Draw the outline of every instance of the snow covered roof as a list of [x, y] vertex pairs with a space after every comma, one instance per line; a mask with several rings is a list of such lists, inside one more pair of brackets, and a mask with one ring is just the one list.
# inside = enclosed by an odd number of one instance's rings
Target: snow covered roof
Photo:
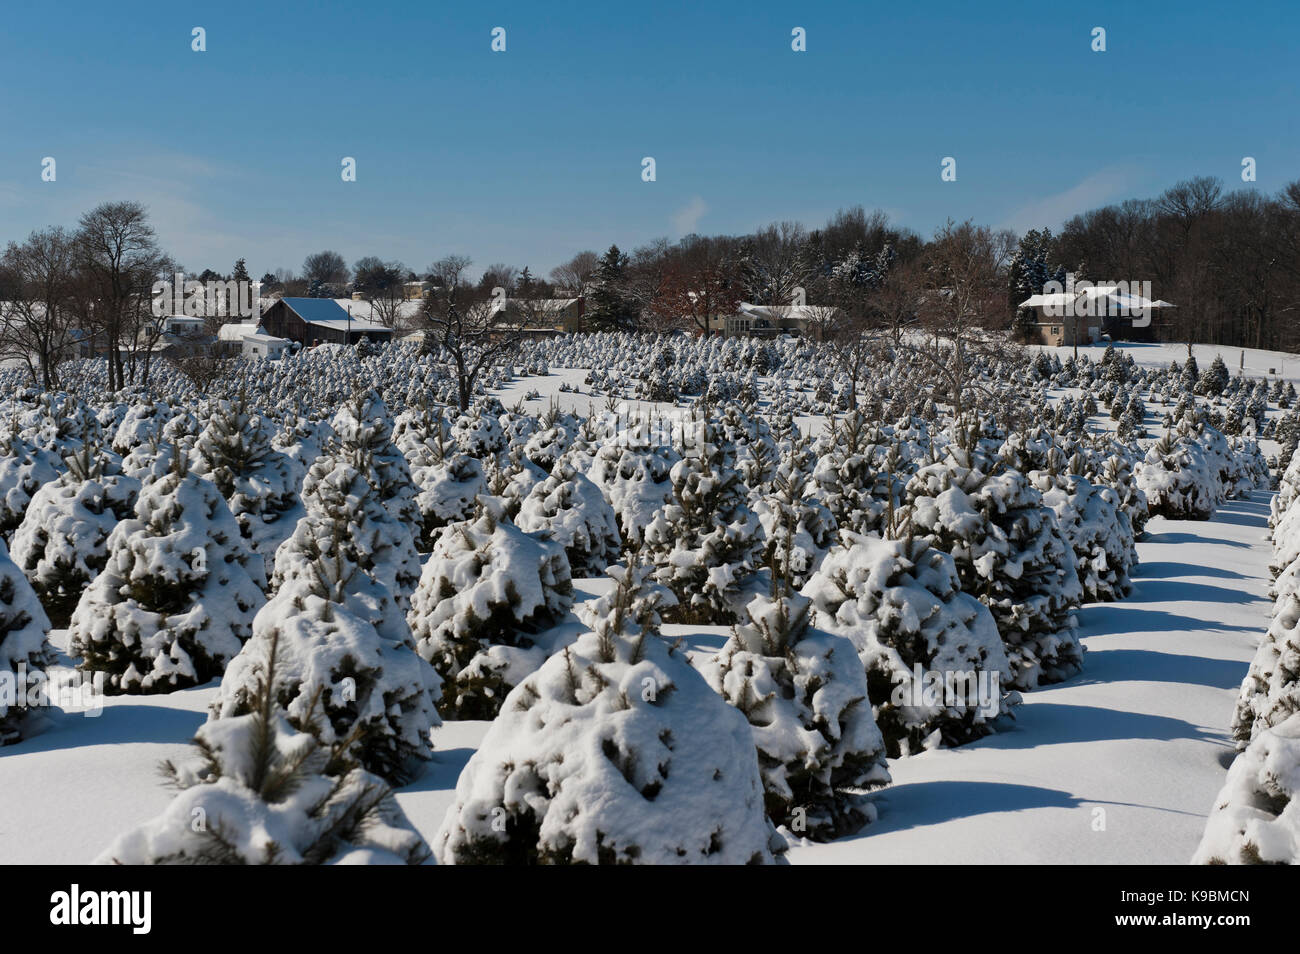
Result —
[[777, 320], [810, 321], [825, 318], [836, 310], [833, 306], [801, 305], [761, 305], [749, 303], [739, 303], [738, 312], [749, 317]]
[[225, 342], [232, 342], [253, 341], [270, 346], [291, 343], [289, 339], [273, 336], [261, 324], [245, 323], [229, 323], [221, 325], [218, 331], [218, 340]]
[[[375, 310], [372, 302], [366, 300], [346, 299], [333, 299], [346, 313], [351, 312], [354, 324], [359, 318], [374, 322], [374, 314]], [[406, 300], [397, 302], [394, 315], [395, 319], [409, 319], [419, 315], [425, 304], [424, 299]]]
[[358, 314], [349, 312], [338, 300], [332, 299], [304, 298], [283, 298], [282, 301], [306, 322], [311, 325], [338, 330], [366, 333], [391, 334], [391, 329]]
[[1170, 308], [1175, 306], [1162, 300], [1152, 301], [1140, 295], [1120, 293], [1117, 285], [1101, 285], [1082, 288], [1075, 291], [1049, 294], [1036, 294], [1029, 297], [1018, 306], [1024, 308], [1064, 308], [1081, 299], [1092, 301], [1105, 299], [1117, 309], [1135, 310], [1145, 308]]
[[581, 301], [581, 298], [572, 298], [544, 299], [532, 299], [510, 298], [500, 302], [494, 303], [491, 314], [495, 314], [506, 308], [532, 307], [545, 312], [560, 312]]
[[287, 345], [292, 344], [292, 340], [271, 335], [263, 329], [259, 328], [255, 333], [245, 335], [242, 340], [255, 342], [260, 344], [273, 345]]
[[220, 326], [218, 330], [218, 340], [227, 342], [240, 340], [247, 335], [258, 333], [259, 326], [249, 323], [227, 323]]

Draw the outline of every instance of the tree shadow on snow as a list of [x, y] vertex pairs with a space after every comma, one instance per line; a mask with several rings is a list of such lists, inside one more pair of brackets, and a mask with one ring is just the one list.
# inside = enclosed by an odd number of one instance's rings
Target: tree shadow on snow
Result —
[[1144, 681], [1164, 683], [1181, 683], [1221, 689], [1234, 689], [1239, 687], [1248, 670], [1247, 662], [1159, 652], [1151, 650], [1131, 649], [1095, 649], [1087, 654], [1084, 672], [1068, 681], [1071, 686], [1132, 681]]
[[1266, 620], [1244, 625], [1232, 624], [1221, 621], [1209, 622], [1203, 619], [1161, 610], [1149, 609], [1117, 603], [1091, 604], [1080, 615], [1081, 635], [1090, 638], [1146, 632], [1167, 635], [1176, 635], [1184, 631], [1202, 631], [1209, 630], [1250, 633], [1259, 636], [1266, 628]]
[[973, 744], [980, 749], [1007, 749], [1026, 750], [1045, 746], [1086, 742], [1147, 740], [1168, 741], [1183, 739], [1218, 742], [1218, 737], [1206, 729], [1176, 718], [1081, 705], [1034, 701], [1031, 693], [1025, 705], [1017, 711], [1013, 727], [980, 740]]
[[1236, 604], [1264, 603], [1263, 597], [1241, 590], [1211, 584], [1172, 579], [1155, 579], [1143, 578], [1135, 581], [1135, 591], [1131, 598], [1151, 602], [1198, 602]]
[[1152, 562], [1139, 564], [1131, 575], [1134, 583], [1139, 585], [1151, 580], [1175, 579], [1181, 577], [1191, 577], [1196, 576], [1223, 579], [1254, 579], [1247, 575], [1227, 568], [1168, 561], [1154, 561]]
[[1269, 490], [1263, 491], [1256, 490], [1252, 495], [1227, 500], [1215, 511], [1212, 520], [1217, 520], [1219, 513], [1241, 513], [1254, 516], [1259, 520], [1269, 520], [1269, 504], [1273, 503], [1273, 491]]
[[1267, 529], [1266, 520], [1254, 512], [1243, 510], [1220, 508], [1211, 521], [1216, 523], [1241, 526], [1258, 527], [1262, 535]]
[[1199, 534], [1181, 531], [1168, 531], [1156, 533], [1147, 533], [1141, 542], [1149, 544], [1178, 544], [1185, 543], [1224, 546], [1242, 549], [1251, 549], [1250, 544], [1238, 541], [1226, 540], [1215, 537], [1207, 537]]
[[1040, 808], [1076, 808], [1085, 802], [1067, 792], [1030, 785], [996, 782], [939, 780], [935, 781], [904, 783], [888, 787], [873, 795], [872, 800], [880, 812], [878, 819], [845, 841], [881, 834], [944, 823], [956, 819], [985, 814], [1007, 813]]
[[435, 749], [432, 760], [424, 768], [420, 775], [409, 784], [398, 789], [403, 793], [436, 791], [454, 789], [462, 772], [475, 750], [469, 746], [445, 750]]
[[95, 717], [82, 712], [57, 710], [45, 713], [34, 734], [11, 747], [6, 747], [5, 752], [28, 754], [94, 746], [139, 743], [164, 744], [184, 744], [190, 742], [198, 728], [207, 720], [206, 712], [159, 705], [127, 704], [108, 705]]

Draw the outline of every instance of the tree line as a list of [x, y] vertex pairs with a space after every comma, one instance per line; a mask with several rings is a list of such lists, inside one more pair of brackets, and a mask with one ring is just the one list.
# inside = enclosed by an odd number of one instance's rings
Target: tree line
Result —
[[1252, 188], [1228, 192], [1218, 178], [1200, 177], [1178, 183], [1155, 198], [1129, 200], [1084, 212], [1068, 220], [1056, 236], [1047, 229], [1029, 231], [1021, 240], [1011, 276], [1012, 300], [1041, 290], [1041, 281], [1070, 273], [1090, 281], [1151, 280], [1156, 296], [1176, 305], [1162, 320], [1161, 336], [1166, 340], [1290, 351], [1300, 350], [1300, 179], [1270, 196]]
[[[884, 335], [901, 342], [901, 328], [959, 324], [988, 331], [1017, 329], [1017, 304], [1053, 280], [1150, 280], [1156, 296], [1175, 303], [1155, 328], [1163, 340], [1300, 351], [1300, 179], [1271, 196], [1249, 188], [1229, 193], [1218, 179], [1201, 177], [1178, 183], [1154, 198], [1129, 200], [1075, 215], [1055, 235], [1046, 227], [1021, 235], [970, 222], [946, 222], [928, 239], [859, 206], [838, 211], [819, 229], [784, 220], [741, 236], [690, 234], [674, 242], [663, 237], [634, 248], [581, 251], [543, 277], [507, 263], [492, 263], [473, 281], [468, 257], [450, 254], [419, 273], [398, 260], [366, 255], [351, 265], [331, 249], [308, 255], [299, 273], [282, 268], [261, 276], [262, 295], [342, 297], [358, 293], [370, 302], [375, 319], [395, 328], [404, 322], [408, 282], [428, 282], [425, 301], [412, 323], [450, 339], [471, 315], [480, 334], [503, 314], [489, 303], [503, 295], [519, 303], [525, 320], [542, 320], [554, 299], [584, 297], [587, 329], [716, 332], [741, 302], [772, 306], [802, 305], [818, 337], [849, 349]], [[182, 269], [161, 246], [141, 203], [107, 202], [82, 215], [75, 229], [52, 226], [8, 246], [0, 261], [0, 357], [24, 361], [41, 387], [55, 386], [58, 362], [85, 340], [97, 341], [107, 356], [111, 386], [147, 381], [153, 353], [152, 288]], [[226, 275], [205, 269], [197, 280], [250, 280], [244, 258]]]

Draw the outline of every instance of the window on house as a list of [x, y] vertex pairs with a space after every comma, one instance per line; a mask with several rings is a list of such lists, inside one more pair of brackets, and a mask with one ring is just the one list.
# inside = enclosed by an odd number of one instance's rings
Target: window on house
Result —
[[1056, 335], [1060, 334], [1060, 330], [1059, 326], [1051, 326], [1051, 334], [1055, 336]]

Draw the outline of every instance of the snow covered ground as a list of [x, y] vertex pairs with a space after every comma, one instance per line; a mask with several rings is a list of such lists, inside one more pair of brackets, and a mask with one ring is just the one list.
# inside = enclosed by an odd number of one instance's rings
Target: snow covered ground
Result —
[[1083, 673], [1065, 683], [1027, 693], [1014, 729], [960, 748], [939, 750], [890, 764], [895, 783], [876, 797], [881, 819], [858, 837], [792, 851], [795, 862], [846, 863], [1091, 863], [1186, 864], [1191, 858], [1234, 751], [1226, 734], [1238, 688], [1269, 617], [1266, 527], [1268, 494], [1258, 493], [1251, 501], [1228, 501], [1209, 523], [1153, 519], [1138, 547], [1141, 560], [1132, 597], [1120, 603], [1086, 605], [1080, 619], [1088, 652]]
[[[1235, 376], [1243, 373], [1248, 377], [1288, 380], [1300, 384], [1300, 354], [1212, 345], [1195, 344], [1192, 350], [1199, 368], [1206, 369], [1216, 357], [1222, 357], [1231, 374]], [[1184, 363], [1187, 357], [1187, 344], [1168, 342], [1162, 343], [1116, 342], [1115, 347], [1132, 357], [1139, 366], [1166, 368], [1173, 362]], [[1080, 357], [1086, 355], [1094, 362], [1099, 362], [1106, 350], [1106, 343], [1080, 347], [1078, 351]], [[1030, 346], [1034, 349], [1056, 354], [1063, 361], [1074, 354], [1073, 346], [1050, 347], [1046, 346]]]
[[[875, 796], [881, 817], [859, 835], [826, 845], [798, 846], [789, 854], [794, 863], [1186, 863], [1192, 855], [1233, 751], [1226, 735], [1235, 695], [1268, 618], [1267, 492], [1246, 501], [1228, 501], [1208, 523], [1153, 519], [1138, 549], [1142, 560], [1133, 596], [1122, 603], [1086, 606], [1080, 618], [1089, 652], [1083, 673], [1065, 683], [1027, 694], [1013, 729], [960, 748], [939, 750], [891, 763], [894, 784]], [[112, 697], [99, 717], [54, 710], [38, 735], [0, 750], [0, 863], [78, 863], [92, 860], [117, 834], [160, 813], [172, 796], [156, 771], [161, 759], [183, 757], [217, 690], [214, 685], [167, 695]], [[398, 792], [398, 801], [427, 839], [432, 840], [452, 799], [457, 777], [487, 730], [487, 722], [448, 723], [435, 732], [436, 759], [419, 779]], [[665, 635], [682, 636], [695, 651], [715, 650], [725, 638], [725, 629], [668, 626]], [[598, 594], [606, 582], [580, 582], [582, 593]], [[61, 648], [66, 634], [57, 631], [51, 639]]]

